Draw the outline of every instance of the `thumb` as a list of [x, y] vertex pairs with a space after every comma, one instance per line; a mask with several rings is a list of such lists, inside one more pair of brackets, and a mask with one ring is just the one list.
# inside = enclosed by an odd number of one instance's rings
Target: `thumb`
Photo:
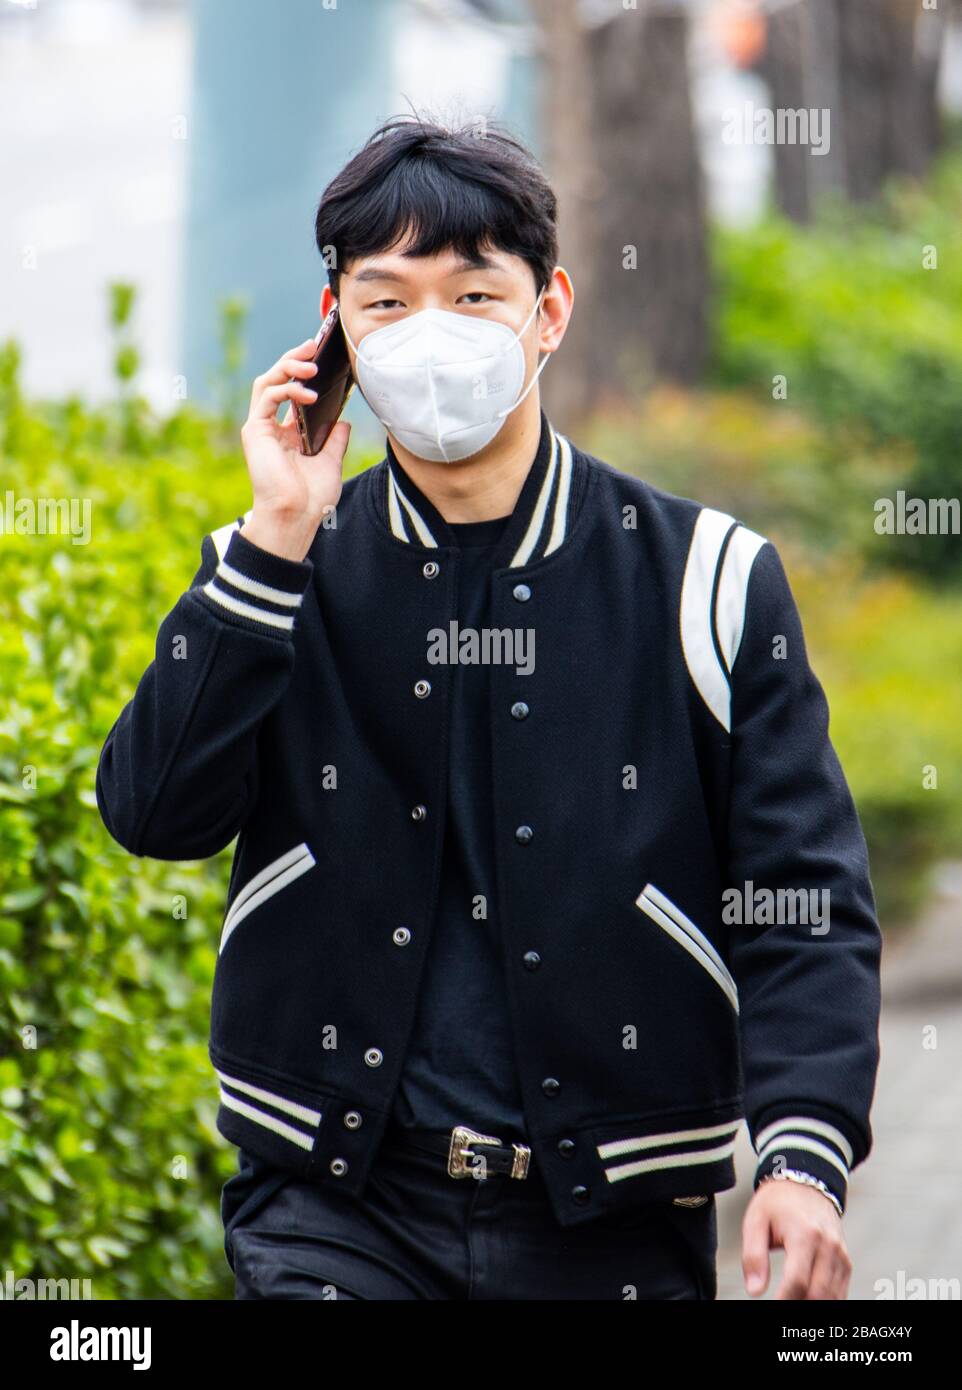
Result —
[[750, 1296], [758, 1296], [764, 1292], [768, 1285], [770, 1273], [769, 1248], [770, 1244], [770, 1221], [763, 1208], [752, 1202], [746, 1213], [742, 1229], [742, 1266], [746, 1290]]
[[340, 465], [346, 452], [351, 433], [351, 422], [341, 419], [336, 422], [323, 448], [317, 458]]

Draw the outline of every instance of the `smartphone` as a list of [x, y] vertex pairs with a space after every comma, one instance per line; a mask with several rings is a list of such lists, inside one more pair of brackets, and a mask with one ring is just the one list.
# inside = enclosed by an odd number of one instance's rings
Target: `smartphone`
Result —
[[317, 364], [318, 370], [312, 378], [298, 378], [318, 393], [316, 400], [307, 404], [291, 401], [301, 452], [307, 455], [315, 455], [321, 451], [344, 408], [355, 384], [345, 338], [339, 322], [339, 311], [336, 303], [323, 322], [314, 340], [316, 345], [312, 360]]

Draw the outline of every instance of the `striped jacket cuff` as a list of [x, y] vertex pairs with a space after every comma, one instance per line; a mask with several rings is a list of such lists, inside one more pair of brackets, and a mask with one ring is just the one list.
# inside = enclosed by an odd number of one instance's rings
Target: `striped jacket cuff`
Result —
[[296, 612], [301, 607], [313, 570], [312, 561], [297, 562], [275, 555], [253, 544], [237, 530], [233, 532], [228, 545], [212, 579], [203, 586], [201, 591], [213, 607], [226, 619], [229, 615], [243, 625], [279, 636], [293, 632]]
[[780, 1169], [793, 1169], [807, 1173], [823, 1182], [838, 1199], [844, 1212], [846, 1202], [848, 1179], [854, 1156], [850, 1142], [838, 1128], [824, 1120], [795, 1114], [783, 1117], [768, 1124], [755, 1135], [754, 1145], [758, 1160], [753, 1185], [756, 1189], [764, 1176]]

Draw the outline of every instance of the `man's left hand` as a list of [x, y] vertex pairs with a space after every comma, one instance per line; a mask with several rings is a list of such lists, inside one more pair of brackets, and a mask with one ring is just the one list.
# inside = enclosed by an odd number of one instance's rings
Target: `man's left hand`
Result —
[[749, 1204], [742, 1225], [742, 1264], [746, 1290], [752, 1296], [760, 1296], [768, 1286], [770, 1272], [769, 1249], [785, 1249], [785, 1258], [782, 1280], [775, 1298], [782, 1300], [845, 1300], [853, 1266], [844, 1241], [841, 1219], [827, 1198], [814, 1188], [792, 1181], [765, 1181], [760, 1183]]

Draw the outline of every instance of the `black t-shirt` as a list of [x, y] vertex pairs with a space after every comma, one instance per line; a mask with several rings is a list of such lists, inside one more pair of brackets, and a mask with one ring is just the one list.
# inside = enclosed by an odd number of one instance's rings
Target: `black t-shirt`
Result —
[[[503, 1139], [524, 1138], [524, 1117], [512, 1047], [495, 893], [490, 764], [489, 667], [458, 662], [452, 673], [448, 804], [439, 899], [412, 1038], [394, 1103], [394, 1119], [403, 1126], [445, 1130], [460, 1122]], [[493, 553], [509, 518], [450, 525], [460, 548], [457, 617], [459, 629], [485, 627]]]

